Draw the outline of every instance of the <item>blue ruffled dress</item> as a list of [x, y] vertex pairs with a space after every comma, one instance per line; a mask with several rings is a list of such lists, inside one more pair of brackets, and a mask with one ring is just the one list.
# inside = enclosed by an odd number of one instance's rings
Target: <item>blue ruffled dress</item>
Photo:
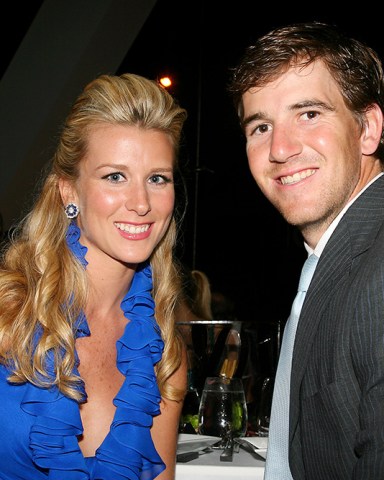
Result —
[[[130, 289], [120, 305], [124, 314], [130, 321], [126, 326], [124, 333], [117, 343], [117, 367], [126, 378], [114, 401], [116, 411], [110, 430], [94, 457], [84, 457], [79, 447], [77, 438], [83, 430], [78, 403], [60, 393], [56, 387], [49, 389], [39, 388], [29, 383], [21, 385], [10, 384], [7, 380], [10, 371], [0, 364], [0, 480], [139, 480], [152, 480], [166, 468], [153, 444], [150, 432], [154, 416], [159, 414], [160, 393], [157, 385], [154, 366], [161, 358], [164, 346], [159, 329], [154, 317], [154, 302], [151, 294], [152, 286], [152, 276], [149, 264], [143, 264], [136, 272]], [[79, 243], [80, 232], [76, 224], [70, 224], [67, 235], [67, 244], [86, 268], [85, 256], [87, 249]], [[81, 315], [76, 324], [76, 338], [90, 335], [85, 316]], [[53, 361], [52, 357], [47, 363], [52, 367]], [[82, 387], [84, 398], [86, 393]]]

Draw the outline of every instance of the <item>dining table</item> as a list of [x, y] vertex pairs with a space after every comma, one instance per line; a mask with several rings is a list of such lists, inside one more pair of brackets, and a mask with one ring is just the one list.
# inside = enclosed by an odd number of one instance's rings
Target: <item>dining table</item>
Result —
[[[209, 437], [201, 436], [202, 443], [199, 449], [201, 453], [195, 458], [186, 462], [181, 462], [177, 461], [175, 480], [237, 480], [248, 479], [259, 480], [263, 480], [264, 474], [266, 450], [266, 439], [249, 437], [243, 439], [250, 442], [258, 448], [258, 455], [255, 455], [247, 449], [241, 448], [236, 448], [233, 454], [232, 461], [221, 461], [220, 457], [223, 451], [222, 449], [214, 449], [205, 453], [203, 452], [205, 439], [209, 446]], [[192, 435], [184, 434], [179, 436], [178, 452], [188, 452], [188, 444], [192, 446], [192, 442], [196, 441], [199, 435]], [[196, 451], [198, 448], [194, 442], [195, 449], [190, 449]]]

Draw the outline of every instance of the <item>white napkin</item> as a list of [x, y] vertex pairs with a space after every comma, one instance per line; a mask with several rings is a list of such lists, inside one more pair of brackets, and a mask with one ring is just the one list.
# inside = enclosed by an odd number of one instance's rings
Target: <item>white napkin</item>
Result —
[[188, 434], [180, 433], [178, 437], [177, 449], [177, 453], [191, 452], [199, 450], [203, 448], [211, 445], [219, 441], [220, 439], [219, 437], [209, 436], [194, 434]]
[[241, 437], [242, 439], [247, 441], [250, 443], [251, 443], [260, 449], [267, 449], [268, 443], [268, 437], [261, 437], [255, 436], [252, 436], [248, 437]]

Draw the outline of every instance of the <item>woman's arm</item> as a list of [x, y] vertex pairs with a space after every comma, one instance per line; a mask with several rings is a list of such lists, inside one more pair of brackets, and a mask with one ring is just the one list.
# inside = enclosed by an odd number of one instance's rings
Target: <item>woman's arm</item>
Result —
[[[161, 414], [154, 418], [153, 425], [151, 431], [152, 438], [156, 449], [162, 459], [166, 465], [166, 469], [155, 480], [174, 480], [175, 476], [176, 453], [178, 433], [179, 421], [183, 404], [182, 400], [178, 402], [164, 399], [162, 399], [160, 407]], [[185, 350], [183, 347], [182, 361], [178, 370], [174, 373], [170, 379], [171, 384], [180, 389], [186, 390], [187, 382], [187, 359]]]

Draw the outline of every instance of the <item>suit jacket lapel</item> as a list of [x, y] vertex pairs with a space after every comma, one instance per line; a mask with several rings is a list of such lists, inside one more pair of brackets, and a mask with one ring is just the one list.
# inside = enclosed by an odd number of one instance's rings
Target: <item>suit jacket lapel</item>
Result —
[[311, 350], [312, 344], [323, 312], [332, 297], [338, 290], [338, 286], [343, 279], [350, 274], [354, 258], [370, 247], [374, 240], [384, 220], [384, 175], [375, 182], [353, 203], [339, 223], [327, 244], [320, 258], [314, 275], [303, 305], [297, 330], [292, 363], [290, 402], [290, 442], [294, 434], [299, 417], [299, 397], [300, 387]]

